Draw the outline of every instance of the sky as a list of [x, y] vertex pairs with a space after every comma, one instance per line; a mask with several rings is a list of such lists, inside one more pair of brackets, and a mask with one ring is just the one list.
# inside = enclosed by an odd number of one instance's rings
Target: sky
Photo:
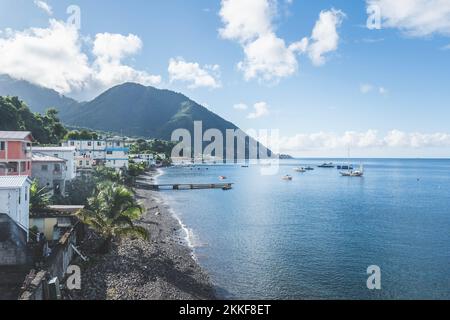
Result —
[[89, 100], [110, 87], [130, 81], [181, 92], [243, 129], [267, 129], [280, 134], [268, 144], [295, 156], [321, 156], [346, 157], [349, 149], [352, 157], [450, 157], [450, 0], [333, 0], [190, 0], [132, 0], [128, 1], [108, 0], [91, 1], [87, 0], [0, 0], [0, 73], [47, 87], [79, 100]]

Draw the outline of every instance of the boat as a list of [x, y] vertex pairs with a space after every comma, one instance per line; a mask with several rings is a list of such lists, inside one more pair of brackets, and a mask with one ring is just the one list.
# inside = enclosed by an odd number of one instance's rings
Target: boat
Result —
[[315, 170], [313, 167], [309, 166], [304, 169], [307, 171], [311, 171]]
[[354, 168], [354, 166], [352, 165], [338, 165], [337, 168], [339, 170], [353, 170]]
[[320, 168], [333, 168], [335, 167], [333, 163], [331, 162], [329, 163], [325, 163], [321, 165], [317, 166]]
[[295, 168], [294, 171], [297, 172], [302, 173], [306, 172], [306, 169], [302, 167], [297, 167], [299, 168]]
[[249, 165], [243, 165], [240, 167], [245, 168], [249, 168]]
[[232, 186], [230, 185], [226, 185], [228, 186], [224, 186], [222, 189], [222, 190], [227, 191], [232, 189]]
[[348, 164], [346, 165], [341, 166], [341, 168], [342, 170], [346, 170], [348, 171], [343, 171], [340, 172], [341, 176], [346, 177], [363, 177], [364, 173], [364, 168], [362, 164], [360, 166], [359, 170], [353, 170], [353, 165], [350, 164], [350, 149], [349, 147], [348, 154]]
[[228, 178], [224, 176], [219, 176], [219, 179], [221, 180], [225, 180]]
[[293, 180], [292, 176], [288, 175], [287, 175], [283, 177], [283, 180], [288, 181], [292, 181]]
[[349, 170], [345, 172], [345, 171], [340, 172], [341, 175], [345, 177], [363, 177], [364, 175], [364, 169], [362, 165], [361, 165], [359, 170]]

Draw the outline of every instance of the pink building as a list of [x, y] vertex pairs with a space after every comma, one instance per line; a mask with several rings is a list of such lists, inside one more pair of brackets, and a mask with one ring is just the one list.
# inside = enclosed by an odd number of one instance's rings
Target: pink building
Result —
[[32, 136], [30, 132], [22, 131], [0, 131], [0, 176], [27, 176], [31, 177], [32, 165]]

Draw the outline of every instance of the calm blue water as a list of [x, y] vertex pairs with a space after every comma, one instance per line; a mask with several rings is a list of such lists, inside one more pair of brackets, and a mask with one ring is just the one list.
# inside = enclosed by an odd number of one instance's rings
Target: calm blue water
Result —
[[[365, 178], [342, 178], [336, 169], [319, 169], [303, 174], [293, 172], [295, 166], [321, 164], [323, 160], [284, 161], [277, 176], [262, 176], [258, 167], [242, 168], [238, 166], [211, 166], [207, 169], [173, 168], [167, 169], [164, 175], [158, 178], [158, 182], [218, 182], [218, 175], [228, 176], [228, 181], [236, 183], [233, 190], [164, 191], [160, 192], [190, 231], [190, 238], [200, 263], [210, 274], [222, 298], [267, 299], [379, 299], [450, 299], [450, 160], [364, 160], [366, 172]], [[369, 265], [379, 265], [382, 270], [382, 291], [368, 291], [366, 284]], [[295, 179], [290, 183], [280, 178], [286, 174], [292, 175]]]

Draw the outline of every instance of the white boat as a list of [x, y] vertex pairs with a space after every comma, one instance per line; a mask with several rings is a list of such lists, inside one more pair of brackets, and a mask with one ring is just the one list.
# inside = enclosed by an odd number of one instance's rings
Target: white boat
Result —
[[293, 180], [292, 176], [288, 175], [287, 175], [283, 177], [283, 180], [288, 181], [292, 181]]
[[345, 177], [363, 177], [364, 173], [364, 169], [362, 165], [361, 165], [359, 170], [351, 170], [344, 172], [340, 172], [341, 175]]
[[304, 173], [306, 172], [306, 169], [302, 167], [299, 167], [294, 169], [295, 172]]

